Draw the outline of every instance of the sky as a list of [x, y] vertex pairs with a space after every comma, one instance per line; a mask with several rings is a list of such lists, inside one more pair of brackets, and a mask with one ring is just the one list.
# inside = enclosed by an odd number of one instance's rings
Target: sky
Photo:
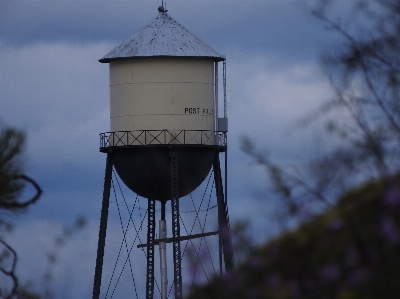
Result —
[[[22, 129], [27, 133], [26, 172], [40, 184], [44, 192], [39, 202], [26, 213], [14, 219], [15, 229], [7, 238], [20, 254], [18, 273], [23, 281], [32, 281], [36, 287], [44, 288], [43, 273], [50, 268], [46, 260], [46, 253], [56, 251], [60, 259], [53, 268], [54, 278], [52, 285], [65, 298], [86, 298], [91, 297], [106, 156], [99, 152], [99, 133], [109, 131], [109, 107], [108, 64], [98, 63], [99, 59], [154, 18], [161, 1], [147, 0], [70, 1], [30, 0], [1, 0], [0, 5], [0, 119], [2, 124]], [[303, 1], [288, 0], [198, 1], [168, 0], [166, 6], [170, 15], [218, 52], [227, 56], [227, 91], [229, 124], [228, 147], [228, 186], [230, 218], [232, 222], [252, 218], [254, 232], [263, 240], [278, 230], [268, 218], [273, 211], [274, 199], [266, 196], [267, 176], [240, 148], [242, 136], [248, 136], [261, 149], [268, 151], [274, 160], [285, 163], [303, 163], [322, 153], [330, 145], [324, 136], [323, 123], [316, 123], [308, 128], [299, 127], [298, 120], [331, 96], [330, 86], [319, 65], [320, 56], [334, 43], [335, 37], [317, 20], [312, 17]], [[73, 237], [61, 248], [54, 245], [55, 238], [61, 234], [64, 226], [71, 226], [78, 215], [87, 219], [87, 226]], [[107, 252], [117, 252], [119, 224], [117, 214], [110, 214]]]

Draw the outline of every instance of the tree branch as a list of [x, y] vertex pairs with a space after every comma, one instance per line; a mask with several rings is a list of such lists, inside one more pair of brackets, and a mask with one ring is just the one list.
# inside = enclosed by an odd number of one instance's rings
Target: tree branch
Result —
[[2, 298], [6, 299], [11, 299], [17, 294], [19, 285], [18, 279], [15, 273], [16, 266], [17, 262], [17, 254], [15, 250], [8, 244], [4, 241], [5, 240], [0, 239], [0, 243], [4, 245], [12, 254], [13, 256], [13, 260], [12, 265], [10, 270], [8, 271], [2, 267], [0, 267], [0, 271], [11, 278], [13, 282], [13, 286], [11, 292], [6, 296]]
[[36, 202], [40, 197], [42, 193], [42, 190], [38, 184], [31, 178], [26, 175], [22, 174], [23, 175], [18, 175], [13, 178], [16, 180], [23, 180], [31, 184], [36, 190], [36, 194], [29, 200], [25, 202], [20, 202], [16, 201], [10, 202], [5, 202], [1, 204], [1, 208], [10, 209], [16, 209], [25, 208], [30, 205]]

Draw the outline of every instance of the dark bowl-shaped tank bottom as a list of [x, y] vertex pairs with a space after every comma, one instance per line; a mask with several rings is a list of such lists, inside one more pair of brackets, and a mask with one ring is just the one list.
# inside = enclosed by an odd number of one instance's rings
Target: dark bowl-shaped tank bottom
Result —
[[[171, 160], [171, 149], [168, 145], [164, 147], [136, 147], [116, 149], [112, 149], [112, 154], [114, 166], [119, 176], [126, 186], [140, 196], [154, 200], [166, 201], [172, 199]], [[175, 147], [177, 155], [178, 183], [179, 197], [183, 197], [196, 189], [204, 180], [207, 176], [212, 166], [217, 149], [210, 147]]]

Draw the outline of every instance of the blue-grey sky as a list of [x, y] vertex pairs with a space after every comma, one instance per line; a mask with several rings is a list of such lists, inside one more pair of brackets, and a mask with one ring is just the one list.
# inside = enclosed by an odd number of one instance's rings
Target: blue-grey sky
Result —
[[[99, 152], [99, 133], [109, 131], [108, 65], [97, 62], [103, 55], [156, 17], [161, 0], [56, 1], [4, 0], [0, 4], [0, 120], [5, 124], [25, 130], [28, 138], [26, 159], [27, 173], [37, 180], [44, 190], [43, 197], [30, 211], [17, 219], [15, 233], [9, 237], [21, 255], [20, 274], [27, 279], [32, 277], [32, 271], [43, 272], [43, 258], [55, 235], [78, 215], [86, 216], [89, 227], [65, 249], [64, 258], [57, 271], [72, 273], [64, 282], [64, 286], [74, 285], [69, 298], [87, 298], [91, 292], [105, 165], [105, 155]], [[318, 65], [319, 56], [333, 42], [333, 38], [320, 22], [311, 17], [303, 1], [280, 0], [212, 1], [208, 0], [196, 1], [168, 0], [167, 7], [171, 16], [220, 53], [227, 56], [227, 84], [229, 128], [229, 206], [232, 221], [253, 215], [254, 222], [261, 227], [266, 223], [266, 216], [274, 204], [272, 199], [265, 198], [261, 204], [255, 195], [265, 188], [266, 177], [262, 169], [257, 168], [245, 154], [240, 151], [240, 136], [247, 135], [262, 148], [268, 149], [272, 158], [285, 162], [304, 162], [324, 148], [323, 129], [317, 125], [310, 129], [298, 129], [295, 121], [330, 95], [329, 86]], [[77, 258], [78, 253], [84, 256], [84, 261]], [[111, 230], [116, 226], [111, 218]]]

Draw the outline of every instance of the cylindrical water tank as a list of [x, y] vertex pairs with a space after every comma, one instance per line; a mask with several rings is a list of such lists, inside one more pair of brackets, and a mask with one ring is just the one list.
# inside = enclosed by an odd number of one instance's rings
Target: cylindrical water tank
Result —
[[162, 130], [174, 131], [191, 130], [204, 130], [213, 131], [215, 126], [214, 107], [214, 62], [210, 59], [175, 57], [152, 57], [148, 58], [122, 59], [110, 62], [110, 117], [111, 131]]
[[[182, 131], [196, 131], [201, 130], [208, 131], [214, 134], [215, 118], [214, 113], [214, 63], [211, 59], [172, 57], [152, 57], [110, 61], [110, 115], [111, 131], [118, 135], [120, 131], [140, 131], [145, 130], [156, 131], [167, 130], [169, 139], [175, 138], [179, 146], [178, 152], [178, 174], [179, 196], [186, 195], [195, 189], [206, 177], [211, 167], [215, 153], [215, 148], [202, 145], [193, 134], [183, 142], [185, 135]], [[162, 146], [148, 144], [143, 140], [139, 140], [145, 147], [117, 148], [113, 150], [114, 165], [123, 182], [135, 192], [142, 196], [159, 200], [166, 200], [171, 198], [170, 148], [170, 140], [166, 140]], [[206, 145], [213, 145], [215, 139], [211, 137]], [[137, 137], [144, 139], [144, 134]]]

